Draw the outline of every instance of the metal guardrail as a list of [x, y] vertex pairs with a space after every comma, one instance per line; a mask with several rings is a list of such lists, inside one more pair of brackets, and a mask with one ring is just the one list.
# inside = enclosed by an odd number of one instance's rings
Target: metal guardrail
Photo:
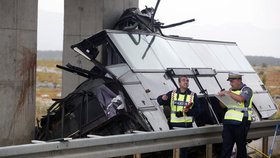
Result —
[[[171, 149], [186, 147], [190, 147], [209, 144], [220, 143], [222, 142], [221, 131], [222, 133], [222, 126], [218, 125], [209, 126], [196, 128], [182, 129], [158, 132], [137, 132], [133, 134], [118, 135], [92, 138], [76, 139], [66, 141], [41, 143], [39, 144], [29, 144], [13, 146], [0, 147], [0, 157], [19, 157], [23, 158], [44, 157], [51, 157], [56, 158], [61, 157], [74, 158], [78, 157], [81, 158], [96, 157], [100, 158], [122, 156], [127, 155], [131, 155], [139, 153], [146, 153]], [[252, 123], [248, 136], [248, 138], [258, 138], [272, 136], [274, 133], [275, 126], [280, 123], [279, 119], [272, 121], [265, 121]]]

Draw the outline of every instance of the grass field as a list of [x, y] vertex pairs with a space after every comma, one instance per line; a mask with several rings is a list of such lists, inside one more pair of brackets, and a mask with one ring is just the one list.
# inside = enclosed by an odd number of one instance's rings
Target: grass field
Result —
[[59, 84], [61, 84], [61, 74], [46, 72], [37, 72], [37, 78], [36, 76], [37, 81], [44, 82]]
[[56, 68], [56, 65], [61, 65], [62, 63], [62, 61], [56, 60], [38, 60], [37, 62], [37, 66], [45, 66], [49, 68]]
[[56, 69], [56, 65], [60, 65], [63, 63], [60, 61], [52, 61], [42, 60], [44, 61], [39, 60], [38, 62], [37, 60], [37, 74], [36, 78], [37, 82], [36, 89], [36, 118], [40, 119], [41, 116], [46, 114], [47, 113], [47, 109], [53, 104], [52, 98], [61, 98], [61, 87], [62, 77], [61, 70], [57, 68]]
[[[254, 67], [255, 71], [259, 73], [258, 74], [262, 80], [265, 85], [266, 89], [268, 90], [272, 97], [280, 96], [280, 66], [274, 66], [268, 67], [256, 66], [258, 67]], [[278, 112], [271, 118], [274, 119], [280, 119], [280, 111], [279, 109]], [[278, 106], [280, 110], [280, 101], [280, 100], [275, 100], [275, 102]]]

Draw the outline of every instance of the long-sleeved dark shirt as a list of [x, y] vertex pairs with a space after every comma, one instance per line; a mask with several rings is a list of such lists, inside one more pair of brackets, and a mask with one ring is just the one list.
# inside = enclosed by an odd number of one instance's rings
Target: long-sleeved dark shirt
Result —
[[[199, 115], [200, 111], [200, 107], [198, 98], [196, 93], [194, 93], [194, 101], [193, 105], [194, 104], [191, 109], [190, 108], [186, 114], [189, 116], [191, 116], [195, 117]], [[171, 99], [172, 93], [174, 91], [170, 91], [166, 94], [168, 98], [167, 100], [162, 100], [162, 97], [163, 95], [158, 96], [157, 101], [160, 105], [167, 106], [171, 107], [170, 106]], [[177, 89], [176, 93], [180, 92], [180, 93], [181, 94], [185, 94], [190, 95], [191, 93], [191, 91], [189, 89], [185, 92], [181, 93], [180, 90], [181, 89]]]

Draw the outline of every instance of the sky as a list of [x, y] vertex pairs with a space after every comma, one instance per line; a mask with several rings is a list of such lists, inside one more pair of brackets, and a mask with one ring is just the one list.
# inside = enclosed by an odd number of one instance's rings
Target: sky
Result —
[[[163, 30], [164, 34], [172, 34], [200, 39], [227, 41], [236, 42], [239, 46], [245, 55], [269, 56], [280, 57], [280, 0], [195, 0], [161, 0], [158, 10], [156, 14], [155, 18], [166, 24], [170, 24], [194, 18], [195, 22], [172, 28]], [[63, 0], [39, 0], [38, 21], [38, 50], [62, 50], [63, 44]], [[139, 8], [143, 9], [145, 5], [154, 7], [156, 3], [156, 0], [139, 0]]]

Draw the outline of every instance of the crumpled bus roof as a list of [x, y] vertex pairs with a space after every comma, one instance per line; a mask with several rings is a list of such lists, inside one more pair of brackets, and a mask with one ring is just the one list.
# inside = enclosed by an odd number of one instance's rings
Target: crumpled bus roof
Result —
[[[154, 92], [150, 93], [152, 99], [167, 90], [156, 84], [162, 76], [158, 74], [151, 74], [151, 72], [162, 72], [169, 68], [211, 68], [218, 72], [216, 76], [222, 87], [226, 89], [230, 88], [229, 84], [226, 80], [229, 71], [233, 71], [243, 74], [243, 82], [253, 89], [254, 93], [254, 103], [262, 118], [267, 118], [274, 114], [277, 110], [277, 108], [271, 97], [265, 88], [259, 77], [243, 54], [238, 45], [234, 42], [202, 40], [180, 37], [165, 37], [158, 34], [136, 33], [121, 31], [109, 30], [105, 30], [108, 36], [132, 71], [141, 76], [143, 80], [150, 79], [148, 82], [153, 78], [157, 81], [153, 82], [155, 88]], [[201, 77], [200, 80], [203, 86], [207, 90], [209, 94], [216, 94], [220, 89], [212, 77]], [[194, 91], [199, 92], [199, 90], [192, 80], [190, 82], [190, 88]], [[146, 88], [149, 89], [153, 89], [150, 82]], [[145, 84], [146, 81], [141, 81]], [[172, 89], [173, 87], [168, 89], [168, 90]]]

